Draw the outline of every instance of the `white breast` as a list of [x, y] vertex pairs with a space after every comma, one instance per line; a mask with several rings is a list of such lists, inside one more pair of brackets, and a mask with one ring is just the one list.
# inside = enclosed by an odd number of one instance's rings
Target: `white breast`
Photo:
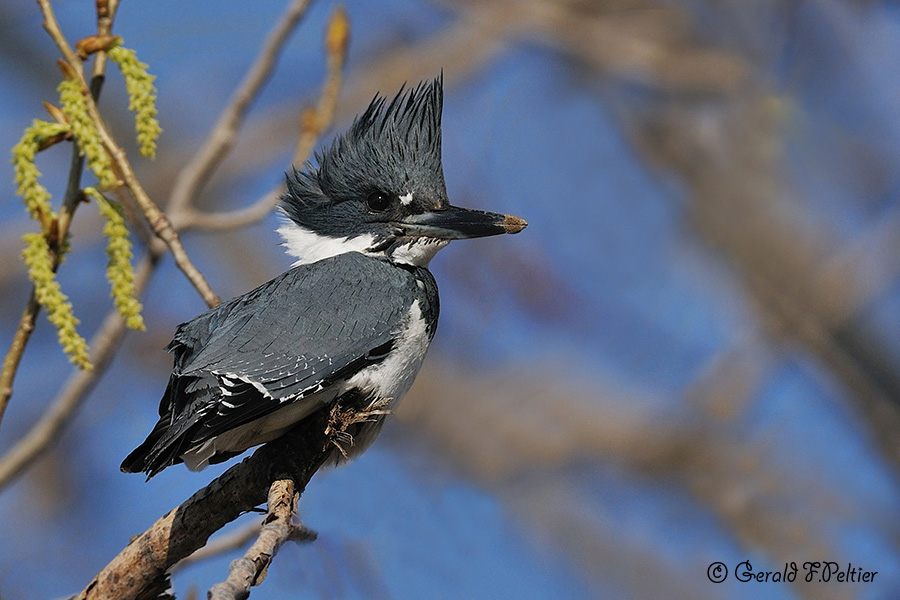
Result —
[[346, 391], [357, 387], [365, 393], [371, 392], [380, 400], [391, 399], [393, 408], [411, 386], [422, 365], [430, 343], [426, 322], [423, 317], [419, 301], [415, 300], [411, 307], [403, 327], [395, 341], [394, 347], [388, 356], [379, 363], [363, 369], [350, 378], [343, 386]]
[[[201, 470], [209, 464], [209, 460], [218, 452], [240, 452], [248, 448], [277, 438], [297, 422], [321, 406], [330, 402], [339, 395], [352, 389], [359, 389], [365, 394], [371, 393], [376, 401], [389, 401], [392, 410], [411, 386], [423, 363], [430, 341], [419, 302], [417, 299], [412, 305], [405, 321], [395, 340], [394, 347], [385, 359], [379, 363], [363, 369], [339, 386], [328, 388], [298, 401], [288, 403], [282, 408], [266, 416], [235, 428], [188, 450], [181, 456], [190, 470]], [[365, 448], [372, 440], [360, 439], [357, 444], [360, 449]], [[267, 394], [263, 387], [262, 393]]]

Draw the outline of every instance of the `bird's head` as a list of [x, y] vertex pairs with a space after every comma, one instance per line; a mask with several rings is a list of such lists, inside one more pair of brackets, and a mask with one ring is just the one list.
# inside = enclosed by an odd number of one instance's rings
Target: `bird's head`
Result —
[[442, 79], [438, 78], [408, 90], [402, 90], [389, 102], [377, 95], [365, 112], [356, 118], [349, 130], [316, 156], [316, 164], [307, 163], [303, 171], [293, 170], [287, 177], [287, 189], [279, 205], [287, 220], [279, 230], [288, 252], [298, 258], [297, 265], [352, 251], [384, 256], [396, 262], [426, 266], [435, 253], [451, 240], [518, 232], [526, 226], [525, 221], [516, 217], [455, 207], [448, 202], [441, 160]]

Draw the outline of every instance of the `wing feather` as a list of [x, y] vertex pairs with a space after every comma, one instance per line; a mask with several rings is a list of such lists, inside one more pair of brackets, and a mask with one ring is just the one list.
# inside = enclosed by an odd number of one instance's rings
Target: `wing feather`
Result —
[[175, 367], [160, 405], [160, 420], [150, 437], [123, 462], [122, 470], [156, 472], [180, 460], [181, 453], [223, 433], [267, 415], [291, 403], [302, 402], [312, 394], [376, 361], [383, 359], [403, 325], [417, 292], [412, 273], [352, 252], [294, 268], [259, 287], [179, 326], [168, 349], [174, 354]]

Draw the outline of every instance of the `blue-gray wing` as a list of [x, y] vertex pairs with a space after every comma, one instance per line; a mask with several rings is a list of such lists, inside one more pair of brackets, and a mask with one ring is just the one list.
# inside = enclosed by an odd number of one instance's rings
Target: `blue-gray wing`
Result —
[[271, 413], [292, 402], [297, 402], [384, 357], [407, 318], [411, 304], [422, 295], [413, 273], [361, 254], [349, 253], [294, 268], [271, 281], [180, 326], [168, 349], [174, 354], [175, 366], [160, 406], [160, 422], [148, 438], [122, 465], [123, 470], [156, 472], [177, 461], [184, 451], [217, 435]]

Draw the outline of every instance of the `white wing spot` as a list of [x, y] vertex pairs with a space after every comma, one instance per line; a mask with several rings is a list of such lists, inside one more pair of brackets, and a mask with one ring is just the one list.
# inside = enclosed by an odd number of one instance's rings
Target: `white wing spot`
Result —
[[225, 373], [213, 372], [217, 377], [220, 383], [220, 389], [224, 394], [229, 396], [234, 395], [233, 391], [225, 388], [232, 387], [236, 387], [242, 383], [250, 385], [266, 398], [272, 399], [271, 395], [264, 385], [247, 377], [232, 373]]

